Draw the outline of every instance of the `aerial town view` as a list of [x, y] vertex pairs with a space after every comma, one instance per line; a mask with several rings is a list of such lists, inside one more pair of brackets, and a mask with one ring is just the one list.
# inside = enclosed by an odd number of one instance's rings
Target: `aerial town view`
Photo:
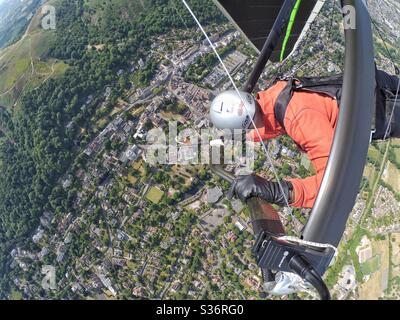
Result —
[[[209, 144], [200, 148], [198, 144], [215, 124], [210, 117], [210, 107], [220, 93], [245, 87], [260, 54], [226, 14], [220, 7], [227, 1], [135, 0], [0, 0], [0, 298], [7, 300], [278, 300], [319, 300], [319, 290], [302, 281], [305, 290], [279, 291], [267, 290], [265, 273], [254, 254], [254, 244], [259, 235], [253, 227], [252, 208], [242, 197], [239, 188], [214, 172], [203, 158]], [[281, 181], [277, 192], [272, 188], [264, 198], [279, 216], [287, 241], [312, 248], [321, 255], [333, 251], [320, 275], [333, 300], [399, 300], [400, 296], [400, 136], [387, 139], [370, 139], [361, 179], [339, 244], [320, 244], [302, 237], [314, 212], [308, 201], [318, 203], [317, 192], [310, 198], [306, 186], [303, 203], [299, 197], [299, 183], [313, 176], [323, 178], [326, 162], [321, 170], [306, 144], [298, 143], [287, 126], [287, 134], [276, 135], [264, 143], [246, 142], [254, 149], [251, 170], [263, 181]], [[271, 61], [263, 68], [253, 93], [268, 90], [278, 77], [324, 77], [343, 73], [347, 51], [340, 1], [319, 0], [296, 45], [287, 50], [284, 62]], [[367, 9], [371, 18], [375, 61], [378, 69], [394, 76], [400, 63], [400, 2], [396, 0], [369, 0]], [[237, 178], [249, 169], [248, 158], [236, 148], [234, 161], [224, 166], [225, 171]], [[168, 140], [163, 150], [154, 151], [154, 141]], [[151, 161], [163, 152], [167, 155], [164, 162]], [[311, 93], [294, 92], [293, 101], [302, 95]], [[197, 17], [209, 40], [196, 22]]]

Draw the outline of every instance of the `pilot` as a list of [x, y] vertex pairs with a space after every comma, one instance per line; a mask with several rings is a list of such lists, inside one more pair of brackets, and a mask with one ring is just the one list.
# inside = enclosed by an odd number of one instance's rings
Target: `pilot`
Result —
[[[254, 174], [245, 176], [239, 176], [232, 186], [233, 194], [244, 202], [251, 197], [259, 197], [270, 203], [285, 206], [287, 201], [290, 206], [301, 208], [312, 208], [314, 204], [324, 175], [333, 141], [339, 114], [339, 105], [337, 99], [328, 95], [314, 92], [294, 91], [282, 118], [283, 122], [278, 121], [276, 114], [276, 103], [280, 94], [287, 86], [287, 81], [278, 81], [267, 90], [258, 92], [255, 99], [252, 95], [244, 92], [228, 91], [222, 92], [212, 102], [210, 112], [210, 120], [217, 129], [237, 129], [248, 130], [247, 137], [253, 141], [258, 142], [273, 139], [283, 135], [288, 135], [309, 158], [312, 163], [316, 173], [315, 175], [304, 179], [287, 179], [279, 183], [267, 180]], [[397, 101], [394, 116], [391, 117], [388, 104], [376, 102], [376, 129], [373, 134], [372, 139], [382, 139], [395, 136], [400, 137], [400, 125], [392, 127], [389, 133], [386, 129], [389, 123], [400, 123], [400, 102], [392, 98], [392, 104]], [[390, 91], [394, 97], [399, 90], [399, 78], [377, 70], [377, 81], [381, 90]], [[257, 129], [254, 130], [253, 121]]]

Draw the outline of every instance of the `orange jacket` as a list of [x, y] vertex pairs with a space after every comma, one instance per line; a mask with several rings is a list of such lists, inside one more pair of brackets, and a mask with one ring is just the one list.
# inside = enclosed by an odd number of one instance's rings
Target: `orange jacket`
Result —
[[[288, 134], [307, 154], [313, 165], [316, 171], [316, 175], [305, 179], [290, 179], [294, 187], [294, 200], [292, 206], [297, 207], [312, 208], [316, 199], [323, 177], [329, 156], [330, 151], [338, 118], [339, 108], [336, 100], [316, 93], [304, 92], [295, 92], [286, 112], [284, 123], [286, 131], [279, 125], [275, 118], [274, 111], [275, 102], [279, 94], [286, 85], [286, 81], [280, 81], [269, 89], [258, 93], [257, 98], [263, 112], [265, 126], [258, 131], [260, 131], [262, 140], [272, 139], [284, 134]], [[249, 138], [255, 141], [260, 141], [256, 132], [252, 130]]]

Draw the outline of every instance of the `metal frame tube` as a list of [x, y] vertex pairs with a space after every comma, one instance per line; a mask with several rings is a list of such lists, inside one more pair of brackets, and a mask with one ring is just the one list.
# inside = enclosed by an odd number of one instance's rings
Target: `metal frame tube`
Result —
[[[328, 243], [337, 247], [342, 238], [348, 218], [354, 206], [363, 172], [368, 151], [374, 104], [375, 73], [374, 62], [374, 51], [370, 16], [363, 0], [342, 0], [342, 7], [350, 13], [344, 17], [345, 23], [350, 22], [346, 19], [356, 19], [356, 29], [345, 29], [346, 52], [343, 90], [338, 123], [336, 129], [334, 140], [324, 177], [317, 199], [303, 234], [305, 240], [320, 243]], [[356, 17], [350, 15], [355, 12]]]
[[[252, 198], [247, 201], [247, 204], [250, 210], [250, 217], [253, 231], [256, 237], [262, 232], [264, 231], [268, 232], [277, 236], [282, 236], [285, 234], [285, 230], [280, 219], [278, 212], [269, 204], [265, 201], [261, 199], [257, 198]], [[211, 169], [213, 173], [230, 183], [233, 183], [235, 179], [235, 176], [228, 172], [224, 170], [223, 165], [211, 165]]]

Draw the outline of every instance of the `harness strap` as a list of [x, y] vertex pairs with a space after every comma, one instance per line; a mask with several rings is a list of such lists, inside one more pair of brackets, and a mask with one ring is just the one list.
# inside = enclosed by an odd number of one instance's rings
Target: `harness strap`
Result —
[[280, 125], [283, 129], [284, 127], [284, 121], [286, 112], [291, 99], [292, 99], [295, 87], [295, 79], [290, 77], [287, 81], [287, 86], [282, 90], [277, 99], [275, 103], [274, 111], [276, 120]]
[[341, 74], [337, 76], [328, 77], [322, 78], [297, 78], [279, 79], [282, 81], [287, 81], [287, 85], [280, 93], [275, 103], [274, 110], [275, 118], [282, 128], [285, 128], [284, 121], [288, 106], [290, 102], [293, 97], [294, 92], [298, 92], [302, 91], [305, 92], [316, 93], [330, 97], [337, 100], [338, 104], [340, 103], [341, 95], [342, 83], [343, 83]]

